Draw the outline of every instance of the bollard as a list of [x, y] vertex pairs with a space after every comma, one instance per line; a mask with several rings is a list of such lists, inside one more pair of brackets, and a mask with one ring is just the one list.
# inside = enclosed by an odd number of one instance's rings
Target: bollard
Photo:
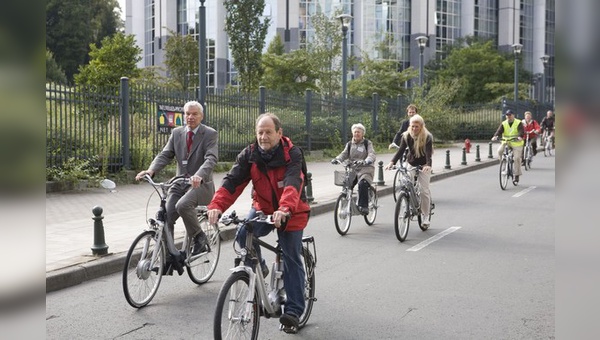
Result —
[[94, 255], [106, 255], [107, 253], [108, 247], [105, 243], [104, 231], [102, 219], [103, 219], [102, 213], [103, 211], [102, 207], [96, 205], [92, 210], [94, 217], [93, 216], [94, 224], [94, 243], [91, 249]]
[[461, 165], [467, 165], [466, 156], [466, 149], [464, 146], [462, 149], [462, 158]]
[[444, 168], [447, 169], [451, 169], [450, 162], [450, 150], [446, 150], [446, 164]]
[[378, 181], [375, 183], [378, 185], [384, 185], [384, 181], [383, 166], [383, 161], [379, 161], [378, 164]]
[[478, 143], [476, 146], [476, 156], [475, 160], [476, 162], [480, 162], [481, 161], [480, 154], [480, 146]]
[[311, 172], [307, 172], [306, 185], [306, 196], [308, 203], [312, 203], [314, 200], [312, 186], [312, 174]]
[[493, 158], [492, 149], [492, 142], [489, 142], [489, 151], [488, 158], [492, 159]]

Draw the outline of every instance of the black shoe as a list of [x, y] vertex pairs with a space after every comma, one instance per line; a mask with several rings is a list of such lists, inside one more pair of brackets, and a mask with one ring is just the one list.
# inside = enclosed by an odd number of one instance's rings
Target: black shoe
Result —
[[210, 252], [210, 247], [207, 240], [206, 235], [202, 233], [203, 234], [199, 234], [194, 237], [194, 244], [191, 256], [197, 255], [203, 253]]
[[519, 177], [520, 176], [516, 175], [513, 182], [515, 185], [519, 182]]
[[289, 314], [284, 313], [280, 318], [280, 322], [282, 325], [282, 330], [287, 333], [293, 334], [297, 333], [298, 329], [299, 320], [296, 316]]
[[358, 209], [359, 212], [363, 215], [367, 215], [369, 214], [369, 210], [368, 207], [363, 207], [359, 206]]

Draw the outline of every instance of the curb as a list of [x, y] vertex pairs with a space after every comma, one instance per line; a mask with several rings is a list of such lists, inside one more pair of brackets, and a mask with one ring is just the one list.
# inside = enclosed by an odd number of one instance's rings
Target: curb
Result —
[[[115, 254], [112, 253], [98, 258], [92, 258], [90, 261], [61, 269], [56, 270], [46, 273], [46, 293], [59, 290], [73, 286], [89, 280], [95, 279], [122, 271], [125, 263], [126, 252]], [[455, 169], [445, 170], [440, 173], [436, 173], [432, 174], [430, 181], [433, 182], [454, 176], [496, 165], [498, 164], [496, 159], [486, 159], [473, 165], [463, 166]], [[311, 206], [311, 216], [314, 216], [330, 212], [335, 208], [337, 198]], [[228, 241], [233, 239], [235, 235], [235, 227], [227, 227], [221, 229], [221, 240]], [[391, 185], [378, 186], [378, 196], [381, 197], [392, 194], [393, 188]], [[177, 240], [176, 245], [181, 246], [181, 240]]]

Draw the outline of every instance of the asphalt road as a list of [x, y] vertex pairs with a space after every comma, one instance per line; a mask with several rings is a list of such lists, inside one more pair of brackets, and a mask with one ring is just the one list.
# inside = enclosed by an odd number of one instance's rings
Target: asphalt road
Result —
[[[315, 339], [554, 339], [555, 328], [554, 283], [554, 208], [555, 196], [554, 159], [537, 156], [531, 171], [524, 173], [518, 187], [511, 184], [505, 192], [499, 188], [498, 167], [491, 167], [435, 182], [431, 186], [436, 208], [430, 229], [423, 233], [414, 222], [404, 243], [397, 242], [393, 229], [393, 196], [382, 197], [376, 223], [368, 227], [361, 218], [355, 218], [348, 234], [340, 237], [335, 230], [332, 213], [312, 217], [305, 233], [315, 235], [318, 256], [316, 290], [317, 300], [308, 324], [296, 338]], [[123, 296], [119, 273], [46, 294], [46, 339], [212, 339], [212, 320], [216, 296], [233, 263], [231, 241], [222, 245], [221, 263], [211, 281], [201, 286], [194, 285], [186, 275], [164, 278], [155, 298], [147, 307], [137, 310], [129, 306]], [[278, 320], [261, 319], [260, 339], [285, 339], [291, 337], [277, 330]]]

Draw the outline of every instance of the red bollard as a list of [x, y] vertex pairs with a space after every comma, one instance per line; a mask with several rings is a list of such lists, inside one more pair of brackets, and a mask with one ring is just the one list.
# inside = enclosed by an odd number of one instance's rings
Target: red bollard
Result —
[[466, 148], [466, 153], [470, 153], [471, 143], [470, 139], [466, 138], [468, 139], [465, 139], [464, 144], [465, 150]]

